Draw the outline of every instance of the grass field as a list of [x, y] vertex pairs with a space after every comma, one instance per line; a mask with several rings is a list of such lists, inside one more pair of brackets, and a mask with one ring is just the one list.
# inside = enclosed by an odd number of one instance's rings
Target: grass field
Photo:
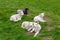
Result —
[[[49, 40], [47, 39], [52, 40], [60, 40], [60, 0], [0, 0], [0, 40]], [[42, 29], [36, 38], [33, 37], [34, 34], [32, 33], [27, 32], [27, 30], [21, 28], [21, 23], [24, 21], [33, 21], [34, 16], [38, 15], [38, 14], [42, 12], [45, 12], [45, 15], [47, 22], [45, 23], [40, 22], [40, 24], [42, 27]], [[16, 14], [16, 10], [19, 9], [25, 9], [23, 8], [28, 7], [30, 12], [31, 16], [27, 17], [28, 16], [23, 16], [21, 21], [15, 22], [11, 22], [9, 19], [11, 15]]]

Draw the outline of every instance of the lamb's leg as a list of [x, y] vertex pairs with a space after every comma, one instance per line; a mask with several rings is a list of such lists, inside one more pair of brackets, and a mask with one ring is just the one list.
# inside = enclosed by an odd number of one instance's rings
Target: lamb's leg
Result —
[[35, 38], [39, 32], [36, 32], [34, 36]]
[[29, 28], [28, 31], [29, 31], [33, 28]]
[[33, 29], [29, 32], [33, 32], [34, 31], [34, 27]]

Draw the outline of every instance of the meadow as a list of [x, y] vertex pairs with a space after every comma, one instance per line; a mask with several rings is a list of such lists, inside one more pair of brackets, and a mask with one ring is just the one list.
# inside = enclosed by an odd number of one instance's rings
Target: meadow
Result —
[[[60, 0], [0, 0], [0, 40], [60, 40]], [[40, 24], [42, 27], [41, 31], [40, 32], [37, 36], [37, 37], [34, 38], [33, 35], [34, 37], [34, 33], [31, 33], [26, 30], [27, 29], [22, 29], [21, 27], [21, 23], [24, 21], [33, 21], [33, 18], [41, 13], [41, 12], [45, 12], [45, 17], [47, 21], [47, 22], [44, 23], [40, 22]], [[30, 16], [29, 17], [25, 15], [21, 18], [23, 19], [17, 22], [11, 22], [10, 20], [10, 16], [17, 13], [16, 11], [19, 9], [23, 9], [27, 7], [28, 9], [29, 7]]]

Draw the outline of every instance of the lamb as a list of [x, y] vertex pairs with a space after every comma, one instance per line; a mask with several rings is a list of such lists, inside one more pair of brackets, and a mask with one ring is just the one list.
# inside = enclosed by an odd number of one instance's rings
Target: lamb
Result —
[[33, 32], [35, 32], [34, 36], [35, 38], [40, 31], [41, 29], [41, 27], [38, 23], [25, 21], [26, 22], [23, 22], [21, 27], [24, 29], [26, 29], [31, 32], [35, 31]]
[[22, 16], [24, 15], [28, 15], [29, 14], [28, 11], [30, 9], [26, 8], [23, 10], [17, 10], [17, 13], [19, 14], [15, 14], [10, 17], [10, 21], [14, 21], [15, 22], [21, 20]]
[[19, 14], [15, 14], [10, 17], [10, 21], [14, 21], [15, 22], [21, 20], [21, 19], [24, 14], [22, 10], [17, 10], [17, 13]]
[[34, 22], [39, 23], [39, 21], [44, 22], [46, 22], [46, 20], [44, 20], [44, 13], [43, 13], [39, 14], [39, 15], [34, 17]]
[[34, 22], [30, 22], [27, 21], [23, 22], [21, 27], [24, 29], [24, 28], [27, 29], [32, 28], [32, 23]]

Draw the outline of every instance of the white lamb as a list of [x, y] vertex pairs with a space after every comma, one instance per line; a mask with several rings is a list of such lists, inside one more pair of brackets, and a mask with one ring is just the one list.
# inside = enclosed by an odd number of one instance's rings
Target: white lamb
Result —
[[23, 22], [21, 27], [26, 29], [31, 32], [33, 32], [34, 30], [35, 34], [34, 36], [35, 38], [40, 31], [41, 29], [41, 27], [38, 23], [32, 22]]
[[21, 27], [27, 29], [33, 28], [32, 27], [33, 22], [30, 22], [26, 21], [24, 22], [23, 22]]
[[44, 22], [46, 22], [46, 20], [44, 20], [44, 13], [42, 13], [39, 15], [34, 17], [34, 22], [39, 23], [39, 21]]
[[17, 13], [19, 14], [15, 14], [10, 17], [10, 21], [14, 21], [15, 22], [21, 20], [21, 19], [24, 14], [22, 10], [17, 10]]

